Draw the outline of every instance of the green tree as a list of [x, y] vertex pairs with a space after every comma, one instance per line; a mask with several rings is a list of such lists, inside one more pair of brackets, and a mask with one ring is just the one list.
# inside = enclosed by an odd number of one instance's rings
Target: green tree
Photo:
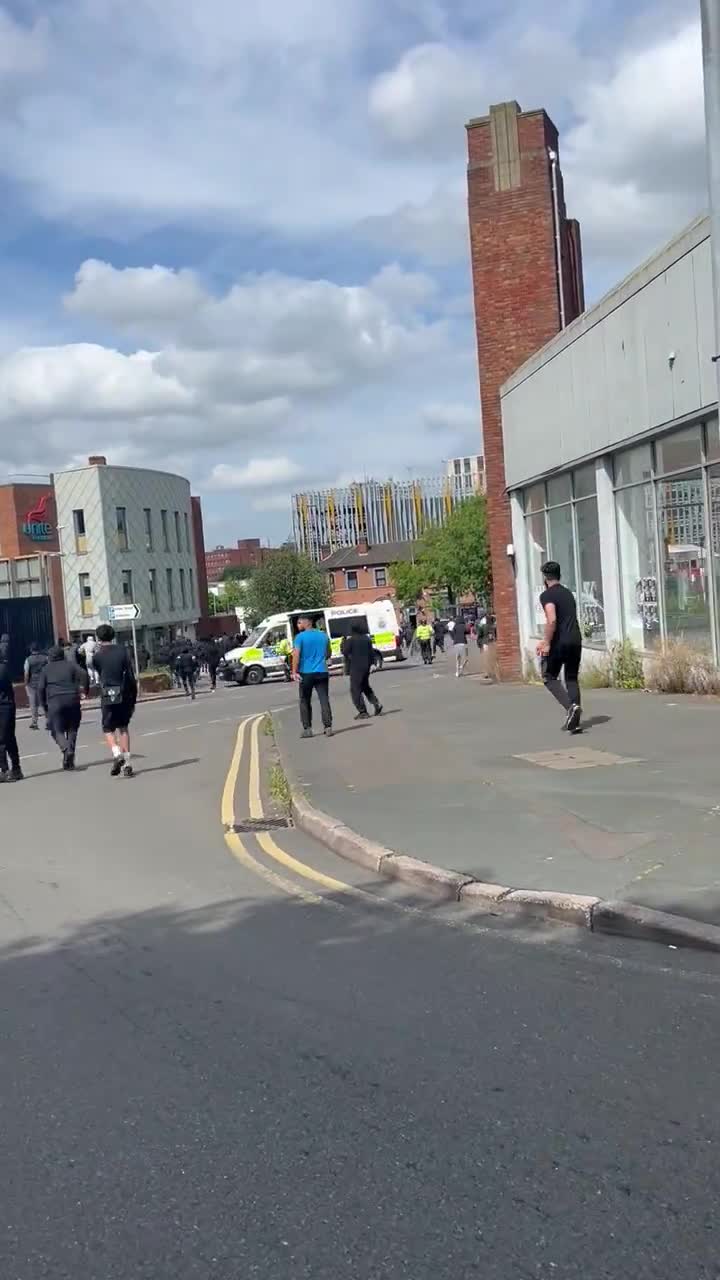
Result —
[[306, 557], [289, 548], [283, 548], [273, 554], [266, 564], [257, 570], [248, 588], [248, 600], [251, 611], [262, 619], [271, 614], [300, 609], [318, 609], [330, 604], [330, 588], [327, 574]]
[[227, 566], [223, 572], [221, 582], [238, 581], [250, 581], [257, 570], [254, 566], [245, 566], [241, 567], [233, 566]]
[[389, 566], [390, 580], [395, 590], [399, 602], [404, 606], [413, 605], [422, 596], [424, 588], [429, 585], [426, 566], [422, 563], [400, 561]]
[[419, 559], [426, 569], [428, 581], [435, 587], [444, 586], [455, 595], [473, 594], [477, 598], [490, 596], [492, 589], [492, 577], [488, 531], [486, 498], [479, 494], [463, 502], [454, 509], [445, 526], [430, 530], [422, 540]]
[[227, 578], [223, 580], [222, 590], [218, 597], [218, 604], [220, 612], [231, 612], [238, 607], [247, 607], [247, 602], [249, 587], [239, 580], [232, 578]]

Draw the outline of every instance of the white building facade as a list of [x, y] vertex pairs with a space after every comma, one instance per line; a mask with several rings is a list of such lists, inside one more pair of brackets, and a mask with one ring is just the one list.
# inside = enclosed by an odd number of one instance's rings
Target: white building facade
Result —
[[520, 634], [525, 655], [533, 651], [542, 626], [540, 564], [549, 557], [560, 562], [564, 581], [576, 593], [587, 647], [603, 648], [625, 637], [645, 654], [677, 638], [720, 659], [720, 442], [714, 358], [718, 351], [714, 326], [709, 220], [702, 217], [533, 357], [505, 384], [501, 396], [506, 475], [511, 501]]
[[484, 460], [483, 455], [470, 455], [462, 457], [454, 458], [447, 460], [447, 475], [466, 495], [481, 494], [486, 492], [486, 482]]
[[[199, 614], [197, 572], [189, 482], [180, 476], [152, 470], [110, 466], [98, 458], [85, 467], [56, 474], [54, 478], [67, 622], [73, 639], [92, 632], [107, 619], [109, 606], [136, 603], [139, 607], [138, 644], [144, 644], [150, 653], [179, 636], [194, 637]], [[130, 630], [115, 626], [121, 639], [129, 639]]]

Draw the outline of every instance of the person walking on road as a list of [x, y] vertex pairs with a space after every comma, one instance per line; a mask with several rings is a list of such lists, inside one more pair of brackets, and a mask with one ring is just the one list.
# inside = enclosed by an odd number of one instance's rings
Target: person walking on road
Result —
[[349, 672], [351, 698], [357, 712], [356, 719], [361, 720], [369, 719], [365, 697], [374, 708], [374, 715], [379, 716], [384, 709], [369, 683], [370, 672], [373, 664], [375, 651], [371, 637], [364, 631], [361, 623], [357, 621], [352, 624], [351, 633], [343, 642], [342, 652]]
[[91, 684], [95, 685], [97, 682], [97, 674], [95, 671], [93, 663], [94, 655], [97, 649], [97, 641], [94, 635], [88, 634], [83, 644], [80, 646], [79, 653], [84, 659], [86, 668]]
[[0, 782], [15, 782], [23, 780], [16, 734], [16, 707], [15, 694], [11, 675], [9, 641], [9, 635], [3, 635], [0, 639]]
[[69, 771], [74, 770], [77, 738], [82, 716], [81, 707], [81, 695], [87, 697], [90, 683], [87, 671], [79, 665], [68, 660], [60, 645], [50, 648], [46, 663], [39, 676], [38, 692], [53, 737], [63, 756], [63, 769]]
[[207, 653], [207, 662], [211, 685], [211, 691], [215, 693], [217, 686], [217, 674], [220, 663], [221, 657], [219, 649], [215, 642], [211, 641], [208, 646]]
[[[582, 637], [577, 615], [576, 601], [572, 592], [561, 583], [561, 566], [556, 561], [547, 561], [541, 568], [546, 588], [539, 598], [545, 614], [545, 635], [536, 650], [542, 661], [542, 670], [545, 686], [566, 712], [566, 720], [563, 728], [573, 733], [579, 732], [581, 723], [581, 701], [578, 677], [582, 655]], [[562, 671], [564, 675], [564, 686], [559, 678]]]
[[134, 713], [137, 697], [137, 684], [127, 648], [116, 643], [114, 630], [109, 624], [102, 624], [97, 630], [98, 648], [94, 656], [94, 665], [99, 677], [101, 697], [101, 717], [102, 729], [113, 756], [111, 776], [133, 777], [130, 748], [129, 725]]
[[298, 632], [295, 638], [292, 659], [293, 678], [299, 683], [299, 699], [303, 738], [312, 738], [312, 691], [317, 692], [325, 735], [332, 736], [332, 714], [329, 695], [329, 677], [328, 662], [331, 656], [331, 643], [327, 633], [315, 628], [310, 617], [301, 617], [298, 621]]
[[198, 660], [196, 656], [186, 644], [178, 655], [177, 668], [185, 694], [190, 696], [193, 701], [196, 696], [195, 687], [199, 666]]
[[423, 663], [426, 665], [432, 665], [433, 661], [432, 645], [433, 637], [433, 627], [425, 620], [419, 622], [416, 631], [416, 638], [419, 644]]
[[40, 677], [43, 670], [48, 661], [48, 656], [40, 651], [38, 643], [34, 642], [30, 644], [30, 651], [24, 665], [24, 677], [31, 717], [29, 728], [35, 731], [39, 729], [38, 721], [40, 708], [42, 704], [38, 691]]
[[468, 629], [465, 620], [462, 616], [458, 616], [455, 622], [453, 633], [453, 649], [455, 657], [455, 672], [456, 678], [460, 678], [464, 674], [468, 661]]
[[438, 651], [443, 655], [445, 651], [446, 625], [440, 619], [436, 619], [433, 624], [433, 658], [437, 655]]

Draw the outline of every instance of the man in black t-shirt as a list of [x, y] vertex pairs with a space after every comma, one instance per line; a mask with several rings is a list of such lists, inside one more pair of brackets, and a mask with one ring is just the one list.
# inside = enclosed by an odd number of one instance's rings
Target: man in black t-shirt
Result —
[[[578, 678], [582, 654], [582, 637], [577, 615], [576, 601], [573, 593], [560, 582], [561, 571], [558, 562], [548, 561], [541, 568], [546, 588], [539, 598], [545, 614], [544, 636], [537, 648], [542, 664], [544, 684], [566, 711], [565, 729], [573, 733], [580, 732], [581, 706]], [[558, 678], [564, 673], [565, 686]]]
[[133, 770], [130, 760], [129, 724], [134, 712], [137, 696], [137, 684], [127, 648], [115, 643], [115, 633], [111, 626], [103, 624], [95, 631], [98, 645], [91, 660], [99, 678], [101, 694], [101, 716], [102, 728], [113, 756], [111, 776], [133, 777]]

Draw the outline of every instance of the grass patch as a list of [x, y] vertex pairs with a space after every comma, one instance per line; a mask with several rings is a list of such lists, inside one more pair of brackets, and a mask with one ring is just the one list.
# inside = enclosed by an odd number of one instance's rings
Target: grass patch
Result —
[[261, 730], [264, 735], [268, 737], [274, 738], [274, 729], [271, 715], [267, 712], [263, 717], [261, 724]]
[[691, 694], [716, 695], [720, 694], [720, 672], [708, 655], [695, 650], [685, 642], [673, 641], [668, 643], [664, 651], [653, 658], [648, 675], [648, 687], [656, 692], [668, 694]]
[[290, 816], [292, 799], [290, 787], [286, 776], [280, 764], [276, 762], [271, 766], [268, 786], [269, 794], [275, 806], [286, 816]]

